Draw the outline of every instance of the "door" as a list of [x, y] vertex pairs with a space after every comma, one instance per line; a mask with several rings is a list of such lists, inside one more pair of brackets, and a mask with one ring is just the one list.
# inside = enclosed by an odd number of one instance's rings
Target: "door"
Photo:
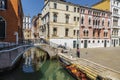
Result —
[[76, 41], [73, 41], [73, 48], [76, 48]]
[[87, 40], [84, 40], [84, 48], [87, 48]]
[[104, 43], [104, 47], [107, 47], [107, 41], [105, 39]]
[[114, 38], [113, 42], [114, 40], [114, 48], [116, 46], [115, 42], [116, 42]]
[[119, 39], [119, 47], [120, 45], [120, 37]]

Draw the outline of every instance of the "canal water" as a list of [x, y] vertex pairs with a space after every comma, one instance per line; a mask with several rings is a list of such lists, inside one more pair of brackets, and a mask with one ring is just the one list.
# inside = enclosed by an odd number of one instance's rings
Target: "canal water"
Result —
[[[42, 64], [42, 65], [39, 63], [41, 60], [42, 59], [38, 60], [37, 58], [37, 64], [33, 65], [25, 65], [25, 61], [27, 61], [23, 58], [20, 64], [13, 70], [7, 73], [1, 74], [0, 75], [0, 80], [75, 80], [60, 64], [58, 60], [52, 60], [46, 59]], [[32, 68], [33, 70], [32, 72], [31, 70]], [[39, 57], [41, 57], [40, 55]], [[36, 58], [35, 59], [36, 61]], [[29, 71], [30, 70], [30, 73]]]

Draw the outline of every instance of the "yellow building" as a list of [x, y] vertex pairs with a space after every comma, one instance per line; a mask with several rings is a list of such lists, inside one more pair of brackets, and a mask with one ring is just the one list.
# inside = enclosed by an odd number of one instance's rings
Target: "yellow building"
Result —
[[101, 1], [93, 5], [92, 8], [96, 8], [97, 9], [110, 11], [110, 0], [101, 0]]

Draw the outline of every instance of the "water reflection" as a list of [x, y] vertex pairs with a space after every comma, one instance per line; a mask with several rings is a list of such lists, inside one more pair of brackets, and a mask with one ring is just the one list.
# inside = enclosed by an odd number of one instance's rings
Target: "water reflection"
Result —
[[[47, 56], [45, 55], [48, 55], [44, 53], [44, 51], [33, 49], [29, 51], [29, 54], [28, 52], [23, 55], [23, 60], [22, 58], [21, 62], [17, 68], [10, 72], [5, 74], [1, 74], [0, 76], [0, 80], [75, 80], [67, 71], [62, 68], [58, 60], [47, 60]], [[29, 71], [30, 65], [33, 70], [34, 70], [33, 72], [24, 72], [23, 67], [24, 65], [27, 70], [28, 68], [28, 71]], [[31, 60], [28, 59], [30, 58]]]
[[23, 71], [26, 72], [31, 72], [38, 71], [44, 62], [46, 61], [47, 57], [47, 53], [45, 51], [41, 50], [38, 48], [33, 48], [29, 50], [23, 54], [24, 62], [23, 67]]

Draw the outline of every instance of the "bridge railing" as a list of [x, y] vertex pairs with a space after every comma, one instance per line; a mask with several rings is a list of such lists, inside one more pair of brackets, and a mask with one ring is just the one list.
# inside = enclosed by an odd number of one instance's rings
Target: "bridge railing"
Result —
[[16, 61], [25, 50], [29, 47], [31, 46], [29, 45], [22, 45], [24, 46], [19, 46], [8, 50], [4, 50], [0, 51], [0, 71], [5, 68], [11, 67], [14, 63], [15, 61], [16, 63]]

